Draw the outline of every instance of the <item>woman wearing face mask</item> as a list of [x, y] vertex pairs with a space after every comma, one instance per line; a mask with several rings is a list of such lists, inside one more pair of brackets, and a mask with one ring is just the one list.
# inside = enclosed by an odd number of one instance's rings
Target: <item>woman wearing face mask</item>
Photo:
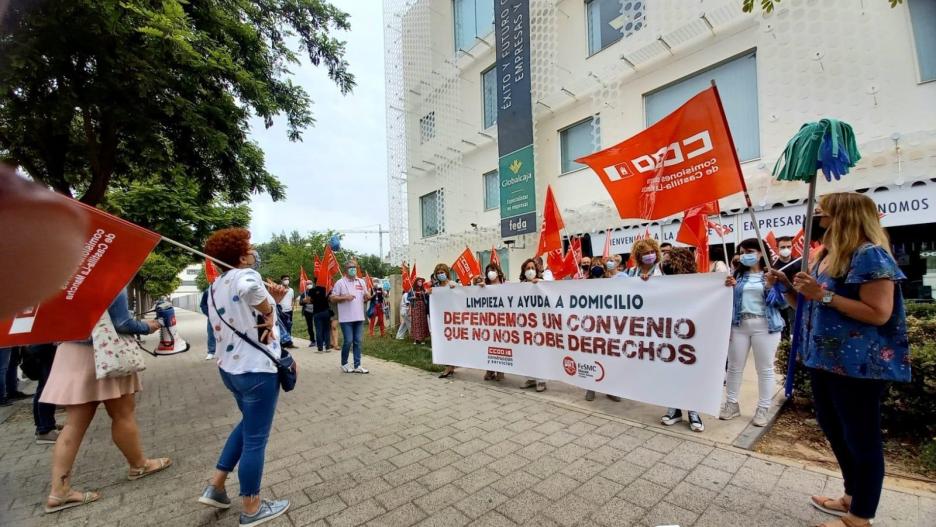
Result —
[[824, 248], [812, 259], [809, 273], [798, 273], [792, 283], [780, 272], [773, 273], [787, 288], [787, 299], [795, 304], [799, 292], [805, 302], [799, 327], [802, 361], [810, 375], [817, 420], [830, 443], [843, 475], [845, 495], [837, 499], [814, 495], [810, 503], [821, 510], [842, 518], [824, 523], [822, 527], [863, 527], [871, 525], [880, 499], [885, 468], [881, 430], [881, 399], [887, 391], [889, 382], [907, 382], [911, 380], [908, 339], [903, 298], [897, 282], [907, 279], [890, 254], [888, 237], [881, 225], [876, 205], [868, 196], [854, 193], [833, 193], [820, 198], [812, 228], [813, 237], [822, 241]]
[[620, 259], [619, 255], [613, 255], [606, 259], [604, 263], [604, 274], [606, 278], [613, 278], [619, 274], [618, 264], [618, 260]]
[[[456, 288], [456, 283], [450, 279], [451, 270], [446, 263], [439, 263], [434, 267], [432, 278], [432, 288], [441, 287]], [[455, 366], [446, 366], [444, 370], [439, 376], [439, 378], [448, 378], [453, 376], [455, 371]], [[431, 290], [427, 293], [431, 295]]]
[[[592, 260], [592, 265], [587, 279], [597, 279], [609, 277], [606, 273], [608, 263], [614, 264], [614, 260], [611, 258], [606, 259], [602, 257], [594, 257]], [[586, 390], [585, 399], [587, 401], [593, 401], [596, 396], [596, 392], [593, 390]], [[606, 394], [609, 399], [616, 402], [620, 401], [620, 398], [614, 395]]]
[[[521, 266], [521, 270], [519, 280], [526, 283], [537, 283], [543, 279], [542, 275], [538, 269], [534, 259], [527, 259]], [[546, 382], [543, 380], [532, 378], [528, 378], [522, 386], [522, 388], [535, 388], [537, 392], [542, 392], [547, 389]]]
[[413, 288], [408, 294], [409, 298], [410, 314], [410, 332], [415, 344], [420, 344], [429, 338], [428, 317], [428, 304], [429, 300], [428, 295], [425, 290], [425, 279], [421, 277], [417, 277], [414, 281]]
[[784, 323], [780, 310], [788, 304], [778, 292], [770, 293], [776, 279], [770, 274], [765, 275], [766, 263], [760, 250], [760, 244], [755, 237], [740, 242], [739, 267], [726, 280], [726, 284], [734, 287], [733, 318], [729, 347], [726, 387], [727, 397], [719, 416], [723, 420], [730, 420], [740, 415], [738, 397], [744, 369], [749, 351], [753, 350], [758, 379], [759, 398], [752, 424], [759, 427], [766, 426], [772, 397], [776, 388], [774, 374], [774, 359]]
[[[480, 285], [482, 287], [502, 284], [506, 282], [506, 279], [500, 266], [490, 262], [485, 268], [483, 281]], [[504, 379], [504, 373], [487, 370], [483, 380], [493, 380], [500, 381]]]
[[661, 259], [661, 251], [659, 243], [655, 239], [649, 238], [634, 241], [631, 252], [631, 257], [635, 265], [631, 268], [617, 275], [620, 277], [639, 277], [643, 280], [647, 280], [652, 276], [662, 276], [662, 272], [659, 266]]

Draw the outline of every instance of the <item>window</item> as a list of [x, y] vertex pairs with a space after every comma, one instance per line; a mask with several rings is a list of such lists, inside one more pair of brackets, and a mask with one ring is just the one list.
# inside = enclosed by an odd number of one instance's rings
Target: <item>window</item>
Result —
[[500, 185], [498, 171], [494, 170], [483, 175], [484, 191], [484, 210], [489, 210], [498, 209], [500, 205]]
[[497, 120], [497, 91], [496, 64], [480, 74], [482, 75], [483, 120], [485, 130], [495, 124]]
[[[517, 277], [511, 277], [509, 269], [509, 254], [508, 249], [504, 248], [496, 250], [501, 264], [501, 268], [507, 281], [516, 281]], [[479, 251], [477, 255], [482, 272], [490, 262], [491, 250], [486, 250], [484, 251]]]
[[419, 120], [420, 138], [420, 144], [423, 144], [435, 137], [435, 111], [430, 112]]
[[758, 106], [756, 64], [756, 55], [752, 52], [683, 79], [663, 88], [645, 95], [645, 109], [647, 126], [655, 123], [683, 104], [692, 97], [710, 86], [712, 79], [716, 81], [729, 126], [741, 162], [760, 158]]
[[424, 238], [434, 236], [444, 232], [444, 216], [440, 208], [443, 198], [443, 190], [441, 189], [420, 197], [422, 235]]
[[561, 173], [563, 174], [587, 167], [578, 163], [574, 160], [598, 150], [600, 145], [600, 124], [597, 117], [590, 117], [560, 131], [560, 143]]
[[587, 0], [586, 5], [586, 15], [588, 27], [588, 37], [589, 55], [595, 54], [624, 37], [628, 37], [645, 26], [645, 1], [613, 0]]
[[936, 80], [936, 28], [936, 3], [932, 0], [908, 0], [908, 6], [910, 11], [911, 23], [918, 62], [921, 82]]
[[471, 49], [476, 43], [476, 38], [484, 37], [494, 30], [494, 0], [454, 0], [455, 51]]

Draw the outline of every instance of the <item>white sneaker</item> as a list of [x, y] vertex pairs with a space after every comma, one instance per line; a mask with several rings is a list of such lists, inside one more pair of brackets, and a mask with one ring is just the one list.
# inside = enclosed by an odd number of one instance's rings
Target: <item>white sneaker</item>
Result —
[[347, 364], [343, 364], [341, 367], [341, 370], [345, 373], [350, 373], [353, 371], [351, 367]]
[[764, 407], [757, 407], [756, 411], [752, 420], [752, 425], [759, 427], [765, 427], [768, 423], [768, 408]]
[[366, 369], [361, 366], [359, 366], [350, 371], [353, 373], [366, 374], [370, 373], [368, 372], [370, 371]]
[[722, 407], [719, 417], [720, 420], [729, 420], [739, 416], [740, 415], [740, 411], [738, 403], [726, 401]]
[[215, 358], [215, 354], [209, 353], [208, 353], [205, 358], [205, 360], [211, 360]]

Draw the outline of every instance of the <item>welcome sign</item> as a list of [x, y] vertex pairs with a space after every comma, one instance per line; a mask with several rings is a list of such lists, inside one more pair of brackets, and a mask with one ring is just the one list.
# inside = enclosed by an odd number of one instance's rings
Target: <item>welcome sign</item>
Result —
[[551, 281], [434, 290], [430, 304], [433, 362], [564, 382], [586, 389], [658, 405], [717, 414], [720, 404], [730, 328], [732, 290], [724, 285], [724, 275], [713, 274], [655, 277], [646, 282], [639, 279], [615, 279]]

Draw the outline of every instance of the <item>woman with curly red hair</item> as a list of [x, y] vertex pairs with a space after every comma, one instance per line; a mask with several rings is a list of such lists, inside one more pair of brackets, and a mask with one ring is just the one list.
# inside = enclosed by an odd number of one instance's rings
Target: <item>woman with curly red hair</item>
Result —
[[290, 507], [287, 500], [261, 500], [259, 496], [266, 448], [280, 391], [276, 364], [256, 346], [264, 346], [272, 357], [282, 356], [275, 307], [286, 293], [286, 287], [267, 281], [265, 285], [257, 270], [260, 255], [250, 246], [250, 232], [240, 227], [216, 231], [206, 242], [205, 253], [233, 267], [216, 279], [209, 289], [209, 319], [216, 334], [219, 370], [223, 383], [232, 393], [243, 417], [228, 437], [217, 464], [215, 473], [199, 500], [203, 504], [225, 509], [231, 506], [224, 486], [229, 473], [237, 466], [243, 509], [239, 524], [258, 525], [281, 515]]

